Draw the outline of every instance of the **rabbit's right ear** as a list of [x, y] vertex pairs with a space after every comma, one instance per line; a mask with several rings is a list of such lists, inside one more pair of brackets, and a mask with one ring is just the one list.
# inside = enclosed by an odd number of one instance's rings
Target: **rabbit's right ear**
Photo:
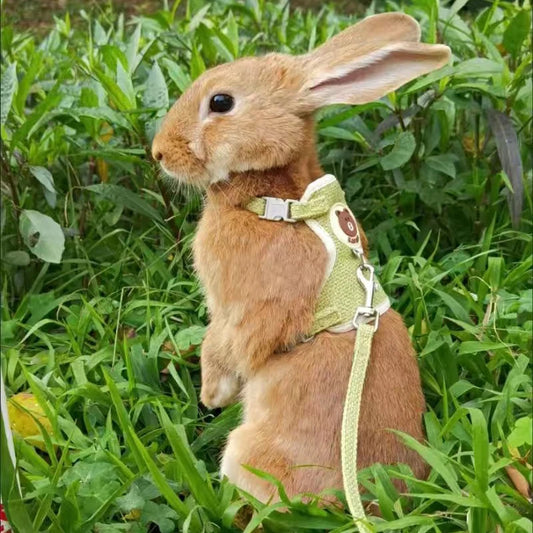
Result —
[[336, 103], [361, 104], [376, 100], [415, 78], [441, 67], [449, 61], [450, 49], [444, 45], [433, 45], [420, 43], [420, 29], [418, 24], [412, 17], [399, 13], [386, 13], [369, 17], [343, 31], [309, 54], [300, 57], [304, 80], [299, 97], [304, 108], [311, 111], [323, 106]]

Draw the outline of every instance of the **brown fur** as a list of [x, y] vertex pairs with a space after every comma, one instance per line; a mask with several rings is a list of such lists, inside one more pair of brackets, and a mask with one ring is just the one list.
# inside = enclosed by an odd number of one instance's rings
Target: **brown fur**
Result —
[[[340, 334], [322, 332], [310, 340], [305, 339], [311, 327], [315, 305], [323, 280], [328, 256], [321, 241], [305, 224], [264, 221], [243, 207], [254, 195], [299, 199], [309, 183], [323, 175], [316, 156], [312, 112], [320, 106], [338, 102], [348, 103], [378, 98], [416, 76], [442, 65], [450, 53], [445, 46], [420, 45], [418, 24], [403, 14], [373, 16], [339, 34], [313, 53], [298, 58], [275, 53], [261, 58], [246, 58], [214, 68], [200, 77], [172, 108], [153, 143], [153, 155], [174, 178], [206, 188], [206, 203], [194, 244], [195, 265], [205, 288], [211, 319], [202, 348], [202, 402], [209, 407], [225, 406], [241, 395], [244, 403], [244, 423], [230, 434], [222, 462], [222, 474], [263, 501], [273, 496], [273, 487], [240, 466], [244, 463], [271, 473], [283, 482], [290, 495], [343, 487], [340, 466], [340, 427], [356, 332]], [[406, 328], [398, 314], [389, 309], [380, 320], [364, 385], [358, 446], [358, 468], [377, 463], [407, 462], [418, 477], [425, 474], [424, 462], [386, 429], [398, 429], [423, 440], [422, 418], [424, 403], [417, 364]], [[227, 114], [206, 113], [209, 97], [218, 92], [233, 94], [237, 105]], [[366, 250], [366, 236], [360, 235]]]

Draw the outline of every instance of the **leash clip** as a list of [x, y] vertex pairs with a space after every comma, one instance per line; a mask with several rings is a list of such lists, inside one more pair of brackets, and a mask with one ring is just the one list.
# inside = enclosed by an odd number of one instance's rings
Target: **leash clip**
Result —
[[[357, 309], [352, 323], [356, 330], [360, 324], [369, 324], [373, 323], [375, 332], [377, 330], [379, 321], [379, 312], [372, 306], [375, 288], [374, 275], [374, 267], [370, 264], [364, 261], [357, 269], [356, 273], [358, 280], [365, 292], [365, 304]], [[367, 278], [364, 272], [368, 271], [368, 276]]]
[[265, 209], [264, 214], [259, 216], [258, 218], [275, 221], [284, 221], [293, 223], [297, 221], [290, 217], [290, 209], [295, 200], [277, 198], [273, 197], [262, 197], [265, 201]]

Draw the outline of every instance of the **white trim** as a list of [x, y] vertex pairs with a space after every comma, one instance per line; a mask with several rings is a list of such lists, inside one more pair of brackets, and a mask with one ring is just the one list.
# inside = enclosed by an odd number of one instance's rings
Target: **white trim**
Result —
[[[328, 332], [337, 333], [342, 333], [350, 331], [354, 329], [354, 326], [352, 321], [332, 327], [327, 329]], [[388, 297], [380, 304], [376, 308], [380, 316], [384, 314], [388, 310], [390, 309], [390, 301]]]
[[328, 232], [321, 226], [319, 222], [313, 219], [306, 219], [305, 222], [316, 235], [320, 238], [324, 245], [328, 254], [329, 258], [324, 277], [323, 284], [328, 279], [332, 272], [336, 261], [336, 249], [335, 244], [332, 238]]
[[316, 179], [308, 185], [301, 198], [300, 201], [304, 202], [309, 200], [312, 195], [319, 190], [324, 187], [335, 181], [336, 181], [336, 177], [331, 174], [326, 174], [320, 178]]

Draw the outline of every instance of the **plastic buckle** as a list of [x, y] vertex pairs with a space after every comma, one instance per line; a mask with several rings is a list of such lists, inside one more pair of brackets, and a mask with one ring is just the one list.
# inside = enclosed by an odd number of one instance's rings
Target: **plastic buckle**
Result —
[[374, 328], [374, 332], [378, 329], [379, 319], [379, 313], [376, 308], [362, 306], [358, 308], [353, 319], [352, 323], [355, 329], [359, 329], [358, 328], [360, 324], [373, 324]]
[[291, 205], [296, 201], [287, 199], [283, 199], [272, 197], [262, 197], [265, 201], [265, 209], [264, 214], [258, 218], [275, 221], [284, 221], [293, 223], [297, 221], [290, 217], [290, 211]]

